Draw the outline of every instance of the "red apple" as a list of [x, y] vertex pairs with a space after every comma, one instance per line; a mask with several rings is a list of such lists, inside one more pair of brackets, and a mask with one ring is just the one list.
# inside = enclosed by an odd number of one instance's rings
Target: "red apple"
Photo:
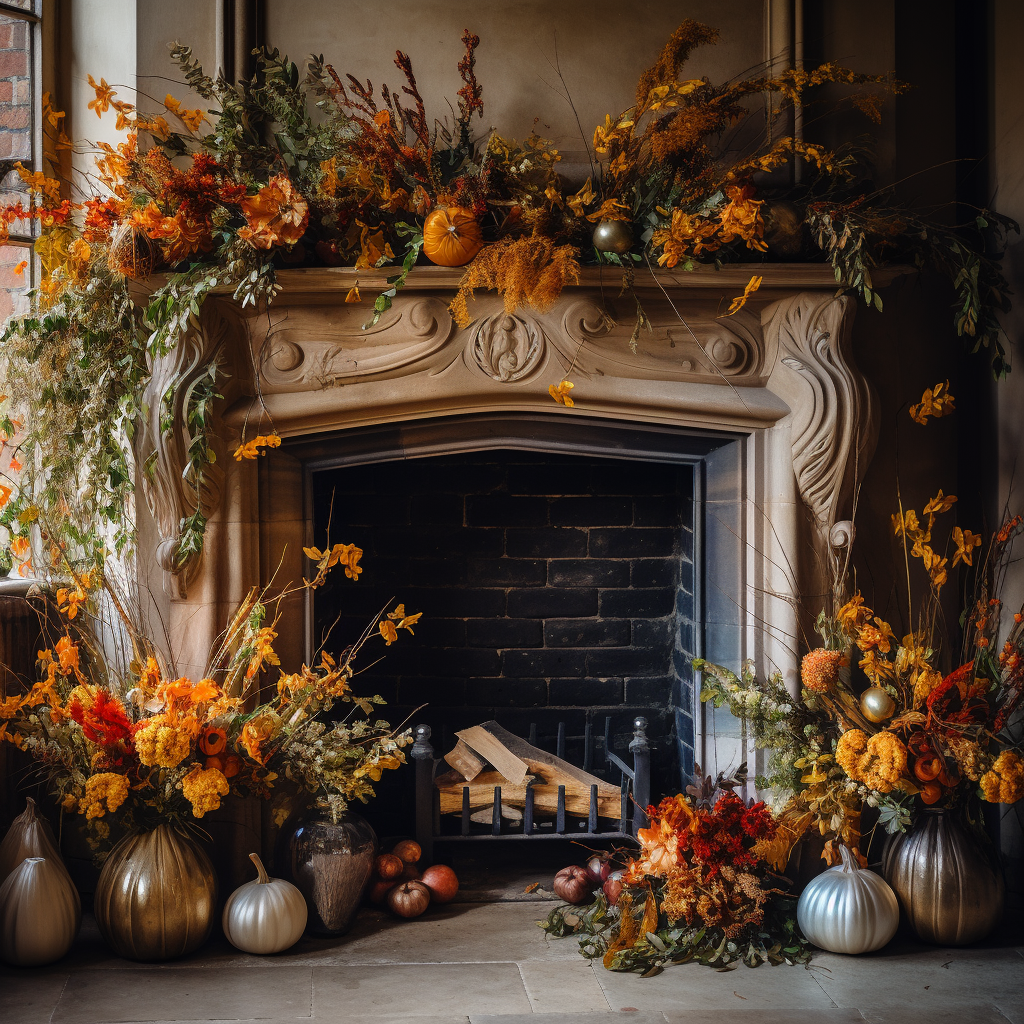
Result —
[[448, 903], [455, 897], [459, 888], [459, 882], [455, 873], [450, 867], [438, 864], [428, 867], [423, 873], [421, 881], [430, 891], [433, 901], [439, 903]]

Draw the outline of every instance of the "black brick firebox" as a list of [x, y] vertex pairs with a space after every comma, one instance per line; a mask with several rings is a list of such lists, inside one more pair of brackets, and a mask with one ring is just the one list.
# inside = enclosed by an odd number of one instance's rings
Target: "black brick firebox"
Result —
[[[652, 750], [651, 793], [674, 791], [691, 776], [704, 711], [694, 699], [690, 659], [698, 654], [727, 657], [740, 650], [742, 627], [737, 610], [742, 576], [742, 450], [734, 436], [594, 421], [550, 426], [541, 418], [478, 418], [372, 428], [293, 447], [306, 469], [307, 543], [352, 542], [364, 549], [364, 574], [357, 584], [335, 573], [315, 596], [308, 619], [310, 652], [319, 648], [330, 630], [329, 650], [351, 642], [377, 613], [403, 602], [408, 612], [424, 612], [414, 634], [385, 649], [379, 643], [365, 648], [354, 690], [386, 698], [388, 720], [429, 723], [438, 755], [454, 746], [454, 731], [492, 719], [525, 738], [535, 726], [537, 744], [553, 751], [559, 723], [565, 724], [566, 757], [584, 763], [584, 735], [590, 730], [597, 748], [587, 760], [599, 775], [608, 719], [613, 750], [626, 750], [637, 714], [647, 717]], [[386, 774], [369, 816], [385, 833], [411, 818], [412, 786]]]
[[[323, 543], [334, 494], [331, 539], [362, 546], [365, 574], [357, 585], [336, 574], [316, 597], [316, 638], [336, 620], [337, 640], [357, 635], [374, 610], [398, 602], [424, 615], [413, 638], [404, 634], [358, 681], [360, 690], [384, 695], [394, 719], [429, 701], [417, 718], [430, 724], [440, 754], [454, 745], [453, 731], [493, 718], [525, 737], [534, 722], [540, 743], [554, 739], [558, 722], [566, 722], [568, 756], [581, 762], [585, 721], [603, 736], [605, 716], [612, 716], [614, 735], [628, 736], [638, 712], [648, 717], [657, 780], [664, 785], [679, 762], [678, 738], [692, 759], [691, 691], [688, 661], [693, 655], [693, 467], [525, 452], [496, 451], [348, 468], [317, 474], [313, 522]], [[678, 709], [689, 734], [676, 737]]]

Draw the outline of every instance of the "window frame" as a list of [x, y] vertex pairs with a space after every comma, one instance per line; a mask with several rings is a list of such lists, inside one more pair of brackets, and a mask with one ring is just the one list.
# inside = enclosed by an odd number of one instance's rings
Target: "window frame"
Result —
[[[42, 104], [44, 69], [43, 56], [43, 24], [44, 0], [33, 0], [31, 10], [0, 0], [0, 14], [16, 21], [21, 21], [29, 25], [29, 80], [31, 84], [31, 156], [28, 162], [33, 171], [43, 170], [44, 150], [42, 115]], [[4, 246], [25, 249], [28, 263], [26, 283], [29, 290], [38, 284], [38, 263], [34, 253], [35, 235], [11, 230]]]

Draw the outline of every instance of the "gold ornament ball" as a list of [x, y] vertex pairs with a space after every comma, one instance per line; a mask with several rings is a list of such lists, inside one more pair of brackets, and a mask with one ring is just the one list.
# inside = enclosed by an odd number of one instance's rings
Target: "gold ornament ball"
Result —
[[895, 702], [890, 694], [882, 688], [873, 686], [864, 691], [860, 698], [860, 708], [865, 717], [873, 723], [880, 723], [890, 719], [895, 711]]
[[618, 220], [602, 220], [596, 226], [593, 233], [593, 243], [596, 249], [603, 252], [611, 252], [621, 255], [629, 252], [633, 244], [633, 237], [632, 226], [628, 221]]

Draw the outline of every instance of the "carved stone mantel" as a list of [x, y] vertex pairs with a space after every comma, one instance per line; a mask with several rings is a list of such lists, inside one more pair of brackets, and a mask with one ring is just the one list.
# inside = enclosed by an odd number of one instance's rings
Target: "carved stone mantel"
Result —
[[[523, 309], [507, 315], [495, 293], [477, 292], [471, 326], [460, 330], [447, 311], [462, 271], [417, 267], [379, 324], [364, 331], [372, 303], [346, 304], [344, 298], [355, 281], [371, 301], [390, 271], [285, 270], [278, 273], [282, 291], [268, 311], [240, 310], [227, 294], [206, 300], [198, 330], [156, 367], [149, 405], [154, 417], [143, 439], [143, 457], [152, 454], [152, 477], [143, 484], [158, 533], [154, 554], [171, 598], [172, 635], [198, 649], [216, 636], [232, 603], [268, 576], [267, 521], [274, 519], [282, 494], [260, 491], [259, 467], [229, 458], [239, 439], [275, 428], [285, 439], [341, 432], [357, 427], [478, 413], [530, 413], [563, 418], [579, 416], [735, 434], [744, 439], [748, 503], [749, 609], [752, 654], [795, 679], [796, 620], [791, 595], [822, 593], [836, 545], [846, 545], [852, 493], [871, 456], [877, 433], [875, 398], [850, 354], [854, 300], [837, 296], [832, 268], [820, 265], [757, 265], [685, 273], [637, 271], [635, 288], [654, 329], [642, 334], [635, 353], [628, 347], [636, 313], [631, 298], [620, 296], [621, 276], [609, 269], [587, 269], [547, 313]], [[205, 554], [178, 567], [173, 554], [177, 523], [197, 503], [180, 474], [191, 435], [180, 413], [199, 367], [214, 353], [229, 374], [219, 414], [221, 443], [216, 469], [199, 501], [210, 522]], [[159, 433], [160, 397], [171, 372], [186, 368], [186, 386], [177, 394], [171, 435]], [[761, 287], [735, 316], [722, 315], [755, 272], [764, 277]], [[573, 410], [553, 403], [547, 388], [568, 376], [575, 383]], [[301, 496], [286, 501], [301, 509]]]

